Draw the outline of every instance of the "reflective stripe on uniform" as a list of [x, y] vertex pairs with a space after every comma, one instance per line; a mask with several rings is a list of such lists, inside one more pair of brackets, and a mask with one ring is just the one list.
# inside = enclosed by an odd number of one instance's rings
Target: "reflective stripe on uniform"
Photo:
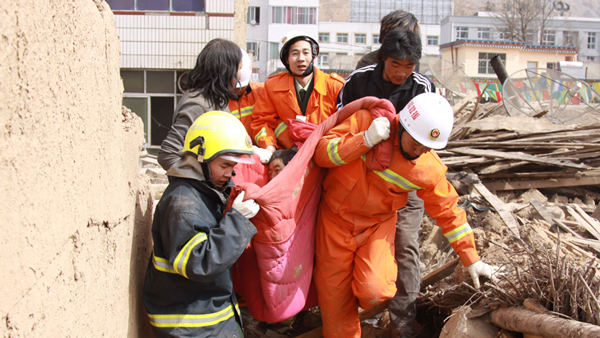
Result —
[[267, 136], [266, 129], [263, 127], [255, 137], [256, 144], [258, 144], [260, 139]]
[[254, 105], [246, 107], [242, 108], [241, 109], [241, 115], [239, 110], [232, 111], [231, 114], [235, 117], [239, 119], [240, 119], [243, 117], [249, 116], [252, 115]]
[[160, 271], [170, 273], [177, 274], [177, 272], [170, 263], [167, 259], [159, 257], [154, 254], [154, 249], [153, 251], [152, 257], [153, 259], [153, 264], [156, 269]]
[[252, 115], [253, 111], [254, 105], [246, 107], [245, 107], [241, 109], [241, 117], [244, 117]]
[[340, 139], [341, 138], [333, 138], [329, 143], [327, 147], [328, 153], [329, 158], [332, 163], [339, 166], [346, 164], [347, 163], [340, 158], [338, 151], [338, 146]]
[[193, 315], [187, 314], [176, 314], [160, 315], [148, 314], [152, 326], [159, 327], [204, 327], [214, 325], [224, 321], [232, 317], [236, 312], [239, 313], [239, 308], [237, 303], [235, 307], [231, 305], [220, 311], [215, 313], [205, 314], [197, 314]]
[[207, 239], [207, 235], [204, 233], [198, 233], [188, 241], [180, 251], [174, 261], [173, 267], [176, 272], [183, 276], [187, 278], [186, 267], [190, 256], [194, 248], [195, 247]]
[[[376, 171], [374, 170], [372, 171], [383, 179], [388, 182], [396, 185], [405, 190], [410, 191], [424, 189], [412, 183], [406, 179], [389, 169], [385, 169], [384, 171]], [[363, 161], [366, 161], [366, 155], [361, 156]]]
[[281, 133], [286, 129], [287, 129], [287, 124], [283, 122], [281, 122], [274, 131], [275, 136], [278, 138]]
[[472, 234], [472, 230], [468, 223], [466, 223], [461, 226], [449, 232], [444, 234], [444, 235], [448, 240], [451, 244], [452, 243], [468, 235]]

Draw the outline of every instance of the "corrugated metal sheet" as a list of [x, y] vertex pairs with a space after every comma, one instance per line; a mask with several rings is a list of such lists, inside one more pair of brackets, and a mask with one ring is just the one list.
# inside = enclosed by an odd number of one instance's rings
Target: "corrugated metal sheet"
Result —
[[121, 40], [121, 57], [120, 64], [121, 68], [164, 69], [191, 69], [195, 64], [197, 56], [207, 42], [215, 38], [221, 38], [233, 40], [233, 33], [234, 21], [233, 17], [213, 17], [209, 18], [205, 15], [193, 16], [145, 15], [115, 15], [117, 30]]
[[206, 4], [205, 11], [208, 13], [222, 13], [233, 14], [234, 12], [234, 0], [206, 0]]

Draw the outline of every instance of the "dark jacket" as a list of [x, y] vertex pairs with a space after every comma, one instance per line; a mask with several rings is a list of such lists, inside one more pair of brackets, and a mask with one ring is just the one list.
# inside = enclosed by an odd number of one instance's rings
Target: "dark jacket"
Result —
[[160, 337], [240, 337], [241, 318], [234, 293], [231, 272], [231, 268], [256, 232], [256, 228], [240, 213], [232, 208], [223, 215], [232, 183], [222, 192], [218, 190], [208, 181], [204, 180], [200, 166], [194, 157], [186, 155], [167, 172], [171, 181], [157, 205], [152, 226], [152, 235], [154, 243], [153, 253], [148, 265], [143, 291], [144, 302], [155, 334]]
[[164, 170], [168, 170], [173, 164], [179, 160], [181, 156], [177, 153], [183, 148], [186, 134], [190, 127], [198, 117], [209, 111], [218, 110], [226, 112], [230, 112], [228, 106], [222, 107], [214, 107], [205, 99], [203, 95], [197, 92], [192, 92], [186, 91], [178, 103], [173, 115], [172, 126], [165, 139], [164, 139], [158, 152], [157, 160]]
[[347, 79], [338, 97], [338, 110], [347, 104], [357, 99], [367, 96], [373, 96], [379, 98], [386, 98], [392, 102], [398, 112], [413, 98], [421, 93], [430, 92], [435, 92], [435, 86], [430, 80], [420, 73], [413, 72], [403, 84], [397, 86], [387, 96], [384, 89], [383, 68], [383, 64], [375, 64], [358, 69], [351, 73]]

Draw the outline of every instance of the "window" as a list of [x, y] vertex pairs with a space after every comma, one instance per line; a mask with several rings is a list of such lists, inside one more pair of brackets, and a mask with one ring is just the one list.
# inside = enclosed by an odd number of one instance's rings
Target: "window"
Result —
[[107, 0], [107, 2], [110, 6], [112, 10], [128, 10], [151, 11], [161, 11], [184, 12], [204, 12], [205, 8], [205, 0]]
[[365, 44], [366, 42], [366, 34], [360, 33], [355, 33], [355, 43], [358, 44]]
[[275, 42], [270, 42], [269, 45], [269, 59], [278, 59], [280, 58], [279, 51], [279, 44]]
[[596, 49], [596, 33], [594, 32], [588, 32], [587, 43], [587, 49]]
[[330, 35], [329, 33], [319, 32], [318, 38], [319, 42], [328, 43], [330, 42]]
[[437, 46], [438, 44], [438, 36], [427, 36], [427, 45], [432, 46]]
[[482, 27], [478, 28], [478, 39], [490, 40], [490, 28], [480, 28]]
[[536, 61], [527, 61], [527, 69], [533, 69], [537, 68], [538, 62]]
[[526, 32], [526, 41], [524, 41], [528, 44], [534, 44], [535, 42], [535, 31], [532, 29], [528, 29]]
[[506, 66], [506, 54], [488, 53], [479, 53], [478, 69], [478, 73], [481, 74], [495, 74], [494, 70], [489, 61], [495, 56], [496, 56], [497, 54]]
[[566, 46], [579, 46], [578, 39], [579, 41], [578, 35], [579, 31], [564, 31], [563, 34], [563, 45]]
[[260, 7], [250, 6], [248, 7], [247, 24], [256, 25], [260, 23]]
[[344, 55], [348, 55], [348, 53], [346, 52], [336, 52], [336, 55], [341, 55], [339, 56]]
[[506, 33], [501, 31], [500, 33], [499, 31], [499, 38], [497, 39], [502, 40], [507, 40], [507, 35]]
[[316, 7], [278, 7], [274, 6], [272, 9], [272, 23], [295, 24], [316, 24]]
[[553, 30], [544, 30], [542, 40], [542, 45], [555, 45], [555, 31]]
[[455, 34], [456, 39], [464, 39], [468, 38], [468, 27], [455, 27], [456, 31], [456, 36]]
[[595, 61], [595, 57], [593, 56], [587, 56], [586, 59], [586, 61]]
[[319, 60], [320, 65], [329, 65], [329, 54], [322, 54], [318, 56]]
[[378, 34], [373, 34], [373, 44], [378, 44], [382, 43], [380, 41], [380, 35]]
[[546, 65], [546, 68], [549, 69], [556, 69], [556, 63], [552, 62], [548, 62]]
[[248, 53], [249, 55], [252, 51], [253, 55], [253, 60], [255, 61], [259, 61], [259, 43], [257, 42], [247, 42], [247, 46], [246, 50]]
[[341, 43], [345, 44], [348, 43], [348, 33], [337, 33], [337, 43]]
[[122, 69], [120, 72], [124, 88], [122, 104], [130, 109], [142, 119], [144, 126], [145, 139], [147, 144], [159, 147], [171, 128], [171, 124], [177, 101], [181, 97], [181, 93], [176, 85], [178, 80], [184, 73], [184, 71], [156, 71], [132, 70]]

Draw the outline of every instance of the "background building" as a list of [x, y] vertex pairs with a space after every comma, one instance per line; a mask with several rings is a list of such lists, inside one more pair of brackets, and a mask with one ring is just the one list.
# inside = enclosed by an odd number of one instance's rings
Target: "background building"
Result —
[[250, 0], [248, 9], [246, 45], [248, 53], [252, 51], [254, 55], [253, 72], [253, 81], [264, 82], [269, 75], [284, 67], [279, 58], [279, 45], [282, 38], [290, 31], [301, 31], [317, 39], [318, 35], [318, 22], [319, 0]]
[[593, 18], [551, 17], [547, 22], [542, 35], [538, 25], [533, 24], [527, 35], [527, 42], [509, 41], [505, 39], [498, 21], [491, 12], [479, 12], [473, 16], [448, 16], [441, 21], [440, 49], [444, 59], [459, 65], [464, 64], [464, 70], [467, 75], [475, 77], [495, 77], [494, 73], [490, 71], [489, 59], [496, 54], [501, 54], [505, 59], [505, 65], [509, 74], [517, 70], [534, 67], [547, 68], [555, 68], [557, 61], [597, 61], [600, 57], [600, 47], [597, 40], [600, 36], [600, 20]]
[[220, 0], [176, 0], [154, 1], [130, 0], [107, 0], [114, 14], [117, 31], [121, 41], [121, 52], [120, 65], [124, 88], [123, 104], [142, 118], [146, 137], [146, 145], [151, 151], [158, 148], [170, 129], [173, 113], [178, 101], [182, 94], [177, 85], [178, 78], [186, 71], [194, 67], [198, 54], [211, 39], [218, 38], [232, 40], [244, 48], [245, 22], [247, 0], [224, 1]]

